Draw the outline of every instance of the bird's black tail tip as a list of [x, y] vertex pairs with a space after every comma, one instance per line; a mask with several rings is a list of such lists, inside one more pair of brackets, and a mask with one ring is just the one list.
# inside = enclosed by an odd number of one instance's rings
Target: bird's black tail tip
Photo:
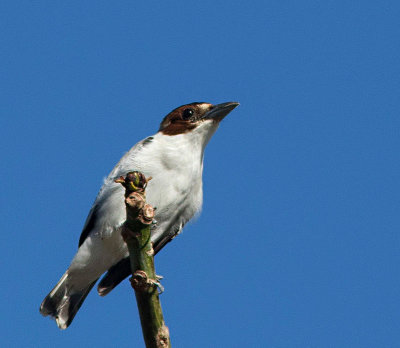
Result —
[[40, 313], [44, 316], [51, 316], [56, 322], [58, 327], [62, 330], [66, 329], [71, 323], [86, 297], [96, 282], [96, 280], [84, 289], [77, 291], [71, 292], [67, 289], [66, 282], [68, 275], [66, 272], [54, 288], [44, 299], [40, 307]]

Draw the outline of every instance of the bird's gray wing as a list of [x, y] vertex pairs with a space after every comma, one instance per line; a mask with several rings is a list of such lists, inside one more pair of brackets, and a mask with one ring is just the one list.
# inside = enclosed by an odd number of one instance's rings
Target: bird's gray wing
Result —
[[110, 268], [102, 279], [98, 285], [98, 292], [100, 296], [105, 296], [120, 283], [131, 274], [130, 259], [127, 257], [122, 259]]
[[80, 247], [89, 235], [91, 231], [94, 227], [96, 223], [98, 216], [98, 206], [96, 203], [91, 209], [89, 213], [82, 231], [79, 240], [79, 244], [78, 246]]

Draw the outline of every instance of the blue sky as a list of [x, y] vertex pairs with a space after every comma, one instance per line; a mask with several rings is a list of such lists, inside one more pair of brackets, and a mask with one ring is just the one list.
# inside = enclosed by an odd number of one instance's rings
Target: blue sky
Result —
[[206, 149], [204, 176], [204, 202], [202, 215], [156, 257], [157, 273], [164, 275], [165, 293], [160, 297], [174, 347], [398, 347], [400, 339], [399, 215], [400, 84], [399, 29], [400, 5], [394, 1], [207, 1], [107, 1], [5, 1], [0, 4], [0, 115], [1, 181], [2, 240], [0, 302], [2, 347], [143, 346], [134, 296], [126, 281], [104, 299], [91, 292], [70, 328], [62, 333], [53, 322], [38, 313], [40, 302], [64, 272], [76, 250], [81, 228], [102, 181], [124, 152], [141, 139], [156, 132], [161, 118], [175, 107], [193, 101], [222, 102], [237, 100], [242, 104], [226, 118]]

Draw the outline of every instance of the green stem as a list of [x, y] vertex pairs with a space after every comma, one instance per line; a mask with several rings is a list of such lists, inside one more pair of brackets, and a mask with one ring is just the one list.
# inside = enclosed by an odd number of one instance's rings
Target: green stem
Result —
[[150, 222], [142, 217], [146, 215], [146, 208], [149, 205], [144, 206], [145, 198], [144, 191], [135, 193], [129, 192], [127, 187], [126, 200], [127, 219], [123, 228], [122, 235], [127, 244], [130, 256], [131, 269], [132, 273], [131, 284], [134, 289], [138, 307], [145, 344], [147, 348], [163, 348], [171, 347], [169, 334], [169, 330], [165, 324], [161, 307], [154, 264], [154, 252], [152, 247], [151, 238], [150, 224], [154, 212], [150, 206], [150, 212], [153, 213], [150, 217]]
[[140, 223], [136, 223], [136, 228], [132, 230], [140, 232], [135, 234], [136, 236], [127, 239], [127, 243], [130, 255], [131, 267], [133, 277], [131, 281], [134, 288], [140, 317], [144, 340], [147, 348], [171, 347], [170, 342], [168, 329], [165, 325], [156, 282], [156, 277], [154, 264], [153, 249], [150, 240], [150, 225], [143, 225], [140, 230]]

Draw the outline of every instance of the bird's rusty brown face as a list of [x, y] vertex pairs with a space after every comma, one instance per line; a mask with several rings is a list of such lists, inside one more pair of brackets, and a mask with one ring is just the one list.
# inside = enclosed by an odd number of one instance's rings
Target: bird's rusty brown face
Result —
[[231, 111], [240, 104], [236, 102], [231, 102], [215, 105], [208, 103], [197, 103], [192, 103], [181, 106], [175, 109], [166, 116], [161, 123], [159, 131], [166, 135], [176, 135], [186, 133], [196, 128], [201, 123], [207, 120], [211, 120], [214, 122], [219, 122]]

